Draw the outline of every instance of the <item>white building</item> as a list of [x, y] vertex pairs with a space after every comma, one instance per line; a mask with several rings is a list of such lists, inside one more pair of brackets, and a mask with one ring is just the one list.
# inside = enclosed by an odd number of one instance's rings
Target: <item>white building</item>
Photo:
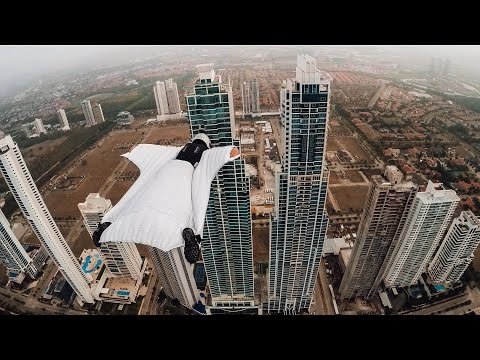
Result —
[[88, 100], [83, 100], [81, 104], [82, 110], [84, 114], [87, 125], [87, 126], [91, 126], [96, 124], [95, 119], [90, 101]]
[[63, 109], [59, 109], [57, 112], [58, 117], [59, 119], [61, 130], [65, 131], [70, 130], [69, 124], [67, 119], [65, 111]]
[[276, 190], [274, 213], [271, 219], [269, 261], [268, 311], [293, 314], [308, 310], [312, 299], [328, 223], [328, 219], [325, 207], [328, 181], [328, 171], [325, 166], [327, 127], [329, 114], [330, 84], [316, 67], [316, 59], [306, 55], [297, 56], [296, 77], [284, 82], [280, 92], [282, 136], [283, 142], [282, 171], [275, 174]]
[[246, 115], [251, 115], [260, 114], [259, 90], [259, 86], [258, 81], [259, 80], [255, 79], [246, 81], [241, 84], [242, 103], [243, 111], [243, 117]]
[[194, 265], [187, 262], [183, 254], [183, 247], [174, 249], [170, 251], [166, 252], [153, 247], [149, 247], [149, 251], [153, 262], [154, 267], [159, 277], [164, 290], [167, 296], [173, 299], [178, 299], [182, 305], [191, 309], [200, 296], [193, 276], [193, 271]]
[[177, 83], [173, 82], [173, 79], [169, 79], [165, 81], [165, 86], [168, 104], [169, 114], [176, 114], [181, 113], [181, 110], [179, 98], [177, 86]]
[[456, 207], [460, 199], [453, 190], [445, 190], [441, 183], [434, 183], [429, 181], [427, 185], [426, 191], [417, 193], [408, 215], [404, 226], [388, 267], [386, 269], [386, 275], [384, 280], [387, 287], [402, 287], [416, 284], [422, 274], [427, 270], [427, 266], [430, 262], [434, 253], [443, 237], [452, 218]]
[[94, 118], [95, 119], [95, 123], [98, 124], [105, 122], [105, 120], [102, 109], [101, 104], [95, 104], [92, 109]]
[[0, 209], [0, 261], [7, 269], [7, 274], [10, 280], [21, 283], [25, 273], [29, 273], [30, 277], [35, 278], [37, 270], [33, 264], [31, 259], [11, 229], [7, 219]]
[[133, 115], [130, 114], [130, 112], [125, 111], [121, 111], [117, 116], [115, 120], [116, 123], [120, 125], [129, 125], [133, 123], [134, 122], [134, 118]]
[[461, 212], [460, 216], [455, 218], [433, 259], [429, 266], [429, 274], [432, 280], [437, 283], [446, 283], [458, 281], [474, 258], [474, 252], [480, 242], [480, 221], [470, 210]]
[[[141, 275], [138, 279], [113, 277], [106, 269], [104, 260], [97, 249], [85, 249], [80, 256], [82, 266], [82, 270], [91, 282], [92, 293], [96, 301], [121, 304], [127, 304], [134, 303], [141, 292], [142, 279], [148, 263], [144, 259], [141, 269]], [[144, 286], [142, 290], [147, 290]], [[144, 296], [147, 291], [143, 291]]]
[[[135, 243], [108, 242], [100, 244], [100, 252], [111, 275], [118, 277], [130, 277], [137, 280], [141, 275], [142, 260], [135, 244]], [[98, 226], [106, 212], [112, 208], [112, 204], [110, 200], [100, 196], [98, 193], [90, 193], [87, 197], [85, 203], [79, 203], [78, 207], [83, 217], [85, 226], [90, 236], [91, 236]]]
[[10, 135], [2, 135], [0, 142], [0, 169], [8, 186], [23, 214], [29, 223], [33, 231], [59, 269], [65, 279], [77, 294], [77, 300], [81, 303], [85, 302], [92, 303], [94, 302], [86, 276], [82, 271], [78, 262], [54, 221], [43, 200], [34, 182], [17, 145], [12, 139]]
[[153, 87], [155, 100], [157, 108], [157, 111], [158, 115], [164, 115], [169, 114], [169, 110], [167, 96], [166, 92], [165, 83], [160, 81], [157, 81]]
[[46, 134], [47, 132], [43, 124], [43, 123], [42, 119], [38, 118], [36, 118], [33, 123], [33, 126], [35, 130], [36, 134], [40, 135], [41, 134]]

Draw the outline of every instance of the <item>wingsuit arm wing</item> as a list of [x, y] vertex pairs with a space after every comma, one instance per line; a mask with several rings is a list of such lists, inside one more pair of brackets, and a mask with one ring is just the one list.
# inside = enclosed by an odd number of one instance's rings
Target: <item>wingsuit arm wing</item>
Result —
[[111, 222], [117, 218], [122, 216], [124, 212], [128, 212], [129, 208], [128, 205], [132, 196], [142, 187], [142, 183], [148, 175], [148, 171], [151, 169], [158, 169], [164, 165], [169, 160], [175, 159], [182, 147], [173, 147], [148, 144], [140, 144], [131, 151], [122, 155], [130, 160], [139, 168], [141, 173], [139, 177], [128, 191], [124, 195], [116, 205], [106, 213], [102, 220], [102, 223]]
[[218, 172], [227, 162], [232, 161], [240, 157], [240, 154], [230, 158], [230, 153], [234, 146], [224, 146], [206, 150], [202, 155], [202, 157], [197, 167], [194, 172], [192, 182], [192, 201], [194, 216], [194, 221], [196, 233], [202, 235], [210, 193], [211, 184]]
[[156, 170], [169, 160], [175, 159], [182, 147], [177, 147], [165, 146], [150, 144], [139, 144], [133, 149], [130, 152], [120, 155], [127, 158], [135, 164], [140, 170], [142, 172], [150, 168], [155, 165]]

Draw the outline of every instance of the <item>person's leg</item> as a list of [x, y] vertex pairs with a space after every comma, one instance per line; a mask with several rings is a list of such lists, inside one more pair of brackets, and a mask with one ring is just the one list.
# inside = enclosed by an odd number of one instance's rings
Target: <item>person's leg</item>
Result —
[[191, 264], [193, 264], [199, 260], [200, 254], [200, 250], [199, 243], [196, 236], [191, 228], [185, 228], [182, 233], [183, 238], [185, 242], [184, 247], [184, 255], [187, 261]]

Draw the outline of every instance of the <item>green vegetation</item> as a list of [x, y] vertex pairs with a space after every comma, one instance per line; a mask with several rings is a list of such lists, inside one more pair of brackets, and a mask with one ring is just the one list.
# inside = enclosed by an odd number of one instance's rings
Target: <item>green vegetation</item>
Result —
[[20, 133], [19, 135], [14, 137], [15, 142], [16, 142], [21, 149], [32, 146], [33, 145], [39, 144], [45, 141], [50, 140], [54, 140], [59, 138], [65, 136], [65, 133], [58, 131], [46, 134], [42, 134], [38, 137], [31, 138], [27, 138], [24, 133]]
[[[38, 188], [49, 179], [78, 154], [85, 150], [92, 145], [99, 139], [108, 133], [115, 125], [113, 122], [106, 122], [96, 126], [87, 128], [78, 128], [73, 130], [65, 141], [61, 144], [34, 161], [28, 167], [30, 172]], [[18, 207], [10, 192], [5, 198], [5, 205], [2, 210], [7, 217], [11, 216], [18, 208]], [[0, 192], [2, 188], [6, 190], [4, 183], [0, 185]]]

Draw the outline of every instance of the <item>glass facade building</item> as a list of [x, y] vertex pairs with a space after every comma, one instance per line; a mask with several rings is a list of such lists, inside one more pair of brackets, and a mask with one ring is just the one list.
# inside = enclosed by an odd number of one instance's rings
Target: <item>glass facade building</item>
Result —
[[[208, 281], [208, 285], [212, 300], [212, 306], [235, 307], [254, 306], [253, 256], [250, 205], [249, 191], [250, 185], [248, 176], [245, 172], [245, 163], [243, 157], [224, 165], [213, 181], [211, 189], [205, 224], [202, 236], [202, 254]], [[193, 93], [186, 96], [188, 115], [192, 137], [199, 133], [205, 133], [210, 139], [213, 146], [221, 146], [234, 145], [240, 149], [240, 141], [235, 138], [235, 126], [231, 84], [223, 84], [220, 76], [216, 76], [211, 64], [199, 66], [199, 77], [195, 84]]]
[[270, 238], [270, 251], [268, 308], [268, 312], [282, 312], [286, 314], [294, 314], [298, 312], [308, 310], [312, 297], [328, 222], [325, 206], [328, 180], [328, 172], [324, 166], [330, 91], [330, 84], [328, 80], [322, 79], [314, 58], [302, 55], [297, 57], [296, 78], [285, 81], [280, 92], [281, 114], [281, 121], [283, 133], [284, 154], [282, 158], [282, 171], [276, 174], [277, 197], [274, 212], [271, 217]]

